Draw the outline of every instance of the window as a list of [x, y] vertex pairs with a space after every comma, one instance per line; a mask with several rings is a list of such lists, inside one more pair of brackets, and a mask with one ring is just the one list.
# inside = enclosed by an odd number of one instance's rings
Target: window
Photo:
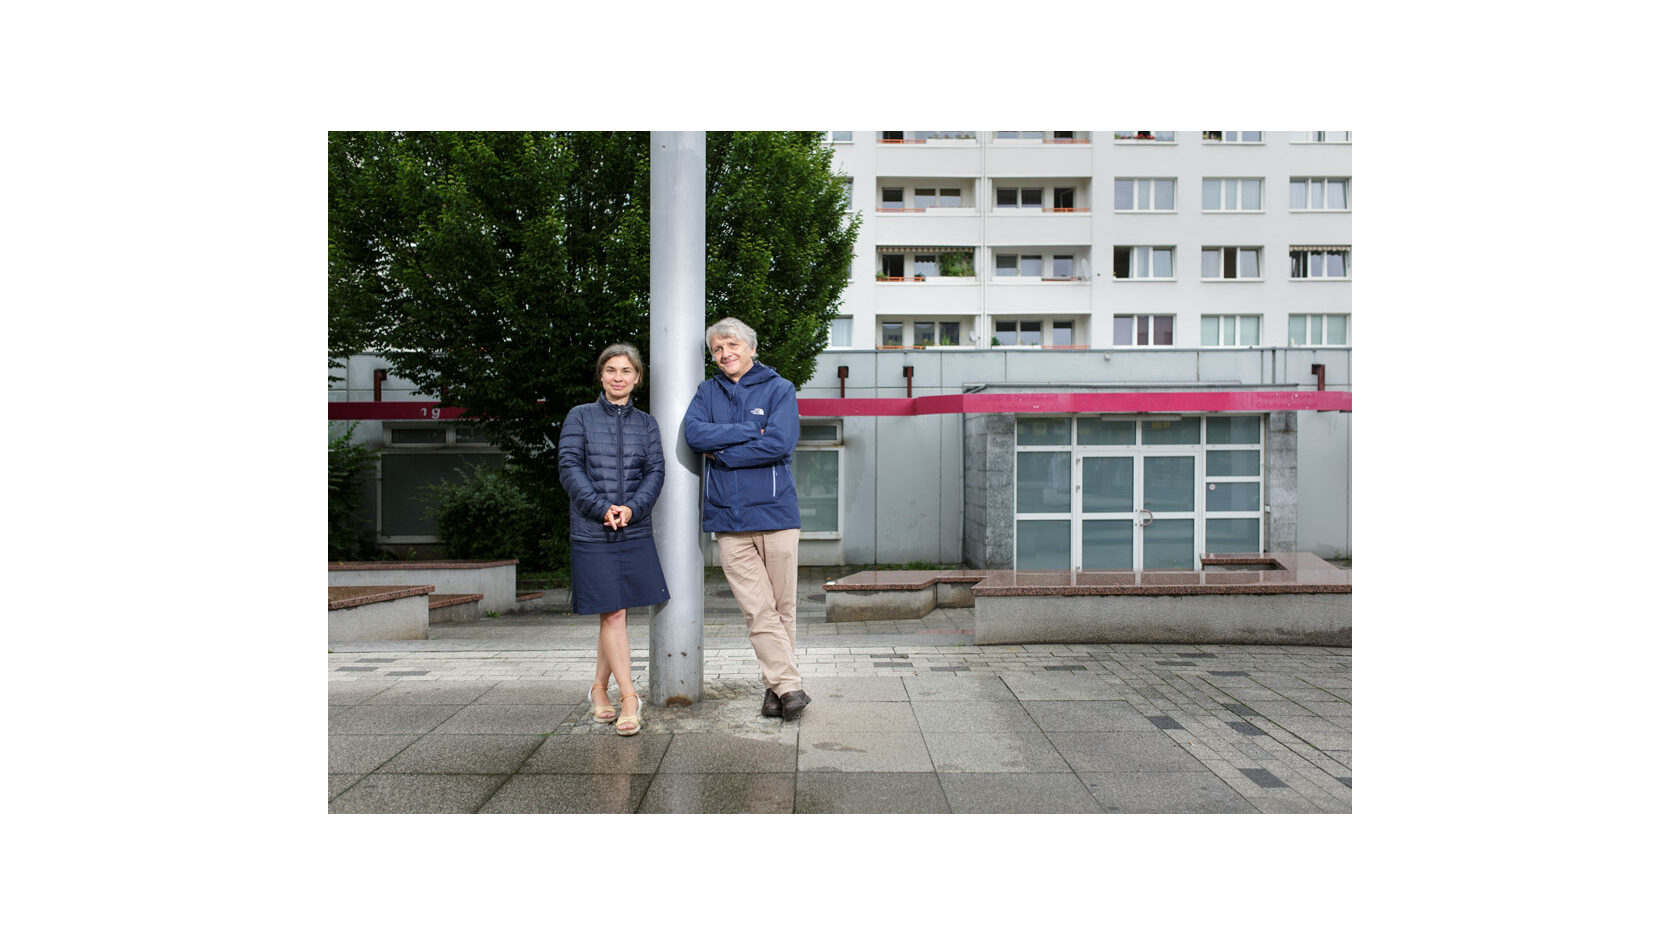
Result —
[[1263, 138], [1262, 131], [1202, 131], [1203, 142], [1228, 143], [1261, 143]]
[[1023, 254], [999, 253], [996, 257], [995, 275], [999, 277], [1019, 277], [1042, 278], [1044, 273], [1043, 266], [1043, 256], [1038, 254]]
[[1260, 275], [1260, 247], [1202, 247], [1202, 279], [1258, 279]]
[[1290, 314], [1289, 319], [1289, 346], [1348, 346], [1348, 314]]
[[845, 143], [850, 144], [853, 140], [853, 131], [832, 131], [827, 133], [827, 141], [830, 143]]
[[843, 183], [846, 201], [845, 204], [846, 209], [852, 209], [854, 205], [853, 189], [854, 183], [853, 178], [844, 178]]
[[823, 420], [813, 423], [802, 423], [793, 461], [794, 485], [799, 507], [802, 537], [840, 538], [840, 474], [842, 434], [841, 420]]
[[1201, 342], [1202, 346], [1253, 346], [1259, 344], [1260, 315], [1202, 315]]
[[936, 254], [915, 254], [913, 275], [918, 278], [924, 278], [939, 275], [938, 258]]
[[889, 280], [902, 280], [904, 276], [904, 256], [900, 253], [882, 254], [880, 275]]
[[881, 321], [881, 346], [901, 347], [908, 345], [926, 347], [959, 345], [961, 337], [961, 322], [953, 320], [947, 321], [921, 320], [905, 321]]
[[1344, 246], [1292, 246], [1290, 250], [1291, 266], [1291, 279], [1341, 279], [1350, 277], [1349, 248]]
[[1114, 251], [1114, 279], [1172, 279], [1174, 271], [1173, 256], [1175, 247], [1141, 246], [1115, 246]]
[[1075, 344], [1075, 322], [1070, 321], [1053, 321], [1050, 340], [1051, 346], [1070, 347]]
[[882, 131], [880, 140], [884, 143], [904, 143], [904, 133], [901, 131]]
[[1073, 278], [1073, 255], [1053, 255], [1050, 279], [1069, 280]]
[[960, 189], [953, 187], [928, 187], [914, 189], [914, 205], [917, 209], [940, 208], [960, 208], [962, 205]]
[[1076, 189], [1072, 187], [1053, 187], [1052, 192], [1054, 210], [1068, 211], [1077, 209], [1075, 197]]
[[852, 343], [852, 317], [836, 317], [829, 322], [830, 326], [828, 348], [850, 348]]
[[1349, 192], [1350, 178], [1291, 178], [1290, 183], [1290, 210], [1344, 211], [1349, 209]]
[[902, 187], [882, 187], [881, 210], [899, 210], [904, 208], [904, 193]]
[[1011, 187], [998, 187], [996, 206], [1000, 209], [1043, 209], [1043, 187]]
[[1039, 345], [1043, 343], [1042, 321], [1038, 320], [1028, 321], [1000, 320], [995, 322], [994, 338], [1002, 345]]
[[1175, 143], [1176, 131], [1114, 131], [1114, 136], [1117, 141], [1145, 143]]
[[1173, 342], [1173, 332], [1174, 316], [1167, 314], [1114, 315], [1113, 342], [1114, 346], [1171, 346]]
[[1045, 136], [1045, 132], [1041, 131], [998, 131], [994, 133], [994, 138], [998, 140], [1043, 140]]
[[429, 487], [459, 480], [460, 475], [476, 467], [499, 468], [506, 456], [489, 444], [481, 431], [470, 426], [442, 424], [409, 424], [386, 422], [376, 488], [377, 518], [376, 527], [383, 540], [403, 543], [436, 541], [438, 528], [428, 497]]
[[1204, 211], [1253, 212], [1262, 210], [1262, 183], [1260, 178], [1203, 178], [1202, 186]]
[[1176, 181], [1172, 179], [1135, 179], [1121, 178], [1115, 180], [1115, 201], [1114, 206], [1117, 211], [1150, 212], [1169, 212], [1175, 210], [1175, 195]]
[[1295, 131], [1290, 133], [1290, 139], [1292, 143], [1350, 143], [1350, 131]]
[[974, 140], [976, 136], [974, 131], [914, 131], [913, 139], [921, 141], [948, 140]]

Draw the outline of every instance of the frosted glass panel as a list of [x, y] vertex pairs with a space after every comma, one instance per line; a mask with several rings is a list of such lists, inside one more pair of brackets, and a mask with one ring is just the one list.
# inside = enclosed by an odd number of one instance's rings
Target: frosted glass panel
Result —
[[[1203, 316], [1202, 324], [1201, 344], [1205, 346], [1219, 345], [1219, 330], [1220, 322], [1218, 316]], [[1204, 276], [1206, 273], [1204, 268]]]
[[435, 535], [437, 527], [431, 508], [427, 487], [456, 481], [474, 466], [501, 467], [505, 458], [498, 454], [474, 453], [417, 453], [386, 449], [381, 455], [382, 488], [380, 494], [382, 513], [382, 530], [385, 534], [403, 536]]
[[1206, 455], [1206, 475], [1210, 477], [1239, 476], [1260, 476], [1260, 451], [1224, 450], [1209, 450]]
[[1206, 522], [1205, 545], [1207, 553], [1251, 553], [1260, 551], [1260, 524], [1258, 519], [1213, 519]]
[[1107, 420], [1096, 418], [1079, 418], [1078, 423], [1078, 442], [1083, 445], [1132, 445], [1136, 443], [1136, 422], [1132, 420]]
[[1256, 482], [1207, 483], [1205, 510], [1211, 512], [1240, 511], [1258, 511], [1260, 507], [1260, 484]]
[[1133, 457], [1098, 457], [1086, 456], [1083, 461], [1083, 490], [1082, 508], [1085, 513], [1123, 513], [1133, 511], [1134, 471]]
[[1200, 442], [1201, 434], [1201, 420], [1197, 418], [1178, 420], [1152, 420], [1146, 419], [1142, 421], [1143, 441], [1144, 445], [1183, 444], [1196, 444]]
[[[1260, 444], [1261, 418], [1253, 416], [1245, 417], [1207, 417], [1207, 444]], [[1214, 473], [1210, 470], [1208, 475], [1224, 475]]]
[[796, 450], [794, 457], [793, 470], [802, 530], [808, 532], [834, 532], [839, 530], [839, 452], [835, 450]]
[[1194, 522], [1190, 520], [1157, 520], [1153, 525], [1140, 529], [1143, 546], [1143, 556], [1142, 567], [1149, 569], [1194, 569]]
[[1071, 511], [1071, 452], [1019, 452], [1017, 456], [1017, 513], [1065, 513]]
[[1135, 527], [1131, 521], [1088, 521], [1082, 523], [1082, 552], [1081, 565], [1084, 570], [1130, 570], [1134, 569], [1133, 556], [1133, 538]]
[[1246, 179], [1241, 182], [1242, 198], [1242, 210], [1258, 210], [1261, 206], [1261, 182], [1256, 179]]
[[1048, 419], [1019, 419], [1017, 425], [1017, 445], [1071, 445], [1072, 418], [1050, 418]]
[[1071, 523], [1066, 521], [1019, 521], [1017, 527], [1016, 569], [1025, 570], [1062, 570], [1071, 568]]
[[1344, 315], [1326, 318], [1326, 344], [1337, 345], [1347, 345], [1347, 319]]
[[1244, 317], [1239, 319], [1240, 344], [1247, 345], [1259, 345], [1259, 338], [1260, 320], [1256, 317]]
[[1193, 511], [1195, 501], [1195, 457], [1167, 457], [1145, 456], [1144, 461], [1143, 507], [1155, 512]]

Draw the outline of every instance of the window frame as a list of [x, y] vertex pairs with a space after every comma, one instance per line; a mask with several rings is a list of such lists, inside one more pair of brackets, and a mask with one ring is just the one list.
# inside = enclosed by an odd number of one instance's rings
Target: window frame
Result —
[[[1177, 178], [1169, 177], [1139, 177], [1135, 178], [1115, 177], [1114, 213], [1142, 213], [1165, 214], [1177, 212], [1177, 199], [1178, 195]], [[1173, 204], [1172, 208], [1162, 209], [1154, 205], [1158, 203], [1158, 185], [1163, 183], [1168, 184], [1170, 188], [1170, 198]], [[1131, 208], [1120, 208], [1120, 190], [1123, 183], [1129, 183], [1131, 187]], [[1144, 189], [1143, 184], [1148, 184], [1151, 207], [1144, 209], [1139, 207], [1139, 195]]]
[[[1300, 282], [1339, 282], [1351, 280], [1351, 246], [1302, 246], [1292, 245], [1289, 250], [1290, 260], [1290, 280]], [[1312, 274], [1312, 260], [1314, 256], [1323, 256], [1325, 261], [1324, 270], [1328, 271], [1328, 259], [1333, 254], [1341, 254], [1343, 274], [1334, 276]], [[1296, 275], [1296, 258], [1298, 254], [1304, 256], [1304, 274]]]
[[[1243, 213], [1263, 213], [1265, 209], [1265, 177], [1202, 177], [1202, 213], [1238, 214]], [[1207, 206], [1207, 185], [1214, 182], [1219, 183], [1220, 206], [1211, 208]], [[1241, 206], [1245, 199], [1245, 189], [1243, 185], [1251, 182], [1256, 184], [1257, 205], [1252, 208]], [[1237, 205], [1233, 207], [1225, 206], [1227, 198], [1231, 196], [1232, 184], [1236, 185], [1234, 189], [1234, 198]]]
[[[1177, 246], [1156, 244], [1140, 245], [1119, 244], [1114, 246], [1115, 251], [1126, 249], [1129, 256], [1141, 249], [1149, 251], [1150, 269], [1151, 274], [1147, 276], [1119, 275], [1117, 265], [1111, 275], [1113, 281], [1140, 282], [1167, 282], [1176, 281], [1178, 267], [1176, 253]], [[1154, 251], [1163, 250], [1167, 252], [1168, 263], [1173, 271], [1173, 275], [1163, 276], [1154, 275]], [[1128, 274], [1132, 269], [1133, 260], [1129, 259], [1127, 266]], [[1117, 262], [1119, 258], [1115, 257], [1111, 262]]]
[[[844, 513], [847, 506], [844, 500], [846, 458], [844, 431], [844, 420], [840, 418], [801, 418], [799, 438], [795, 442], [795, 464], [799, 453], [832, 452], [836, 457], [836, 475], [834, 500], [836, 504], [836, 529], [832, 531], [817, 531], [801, 529], [800, 539], [835, 540], [843, 539], [845, 527]], [[832, 439], [807, 438], [806, 431], [810, 429], [818, 429], [832, 425], [835, 432]], [[798, 477], [795, 469], [795, 488], [798, 495]]]
[[[1351, 176], [1325, 176], [1291, 176], [1289, 180], [1290, 190], [1290, 213], [1351, 213]], [[1330, 189], [1328, 185], [1333, 182], [1339, 182], [1342, 186], [1342, 196], [1347, 206], [1336, 208], [1327, 206], [1317, 207], [1312, 206], [1312, 186], [1314, 182], [1324, 184], [1323, 191], [1324, 203], [1328, 203]], [[1295, 206], [1295, 188], [1298, 183], [1306, 186], [1304, 206]]]
[[[1111, 331], [1111, 346], [1118, 348], [1169, 348], [1178, 347], [1176, 313], [1116, 313]], [[1119, 339], [1123, 336], [1117, 329], [1121, 318], [1130, 323], [1124, 336], [1127, 340], [1122, 343]], [[1164, 318], [1169, 340], [1163, 342], [1155, 340], [1160, 336], [1160, 322]], [[1139, 342], [1136, 337], [1141, 329], [1146, 340]]]
[[[1240, 347], [1249, 348], [1261, 346], [1263, 323], [1263, 315], [1254, 313], [1202, 313], [1201, 318], [1202, 329], [1199, 346], [1205, 348], [1214, 347], [1221, 348]], [[1243, 342], [1241, 338], [1244, 325], [1252, 326], [1255, 340], [1251, 342]], [[1211, 318], [1216, 325], [1216, 338], [1211, 344], [1207, 339], [1207, 327]], [[1226, 319], [1232, 319], [1231, 328], [1234, 335], [1231, 340], [1225, 340]]]
[[[1201, 282], [1258, 282], [1264, 280], [1264, 254], [1262, 246], [1221, 245], [1221, 246], [1201, 246], [1202, 273]], [[1219, 253], [1221, 272], [1224, 272], [1228, 256], [1232, 274], [1211, 276], [1206, 274], [1207, 255], [1210, 251]], [[1253, 253], [1255, 275], [1251, 276], [1240, 275], [1244, 253]]]

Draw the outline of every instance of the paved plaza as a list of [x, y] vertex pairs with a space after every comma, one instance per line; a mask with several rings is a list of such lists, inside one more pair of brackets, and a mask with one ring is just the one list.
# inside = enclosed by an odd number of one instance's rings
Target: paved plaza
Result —
[[[763, 692], [742, 618], [719, 580], [706, 587], [704, 698], [692, 707], [647, 706], [642, 733], [625, 738], [589, 718], [587, 690], [593, 675], [597, 618], [565, 614], [563, 590], [536, 611], [436, 626], [430, 640], [334, 644], [328, 657], [328, 808], [333, 813], [1346, 813], [1352, 810], [1351, 649], [1322, 647], [1105, 644], [974, 646], [972, 610], [939, 609], [919, 620], [832, 624], [825, 622], [819, 574], [802, 577], [798, 656], [812, 705], [792, 723], [759, 715]], [[629, 616], [637, 692], [647, 693], [648, 609]]]

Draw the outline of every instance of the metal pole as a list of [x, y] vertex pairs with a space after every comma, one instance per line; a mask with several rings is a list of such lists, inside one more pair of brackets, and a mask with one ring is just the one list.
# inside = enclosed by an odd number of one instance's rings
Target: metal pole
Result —
[[652, 611], [649, 652], [649, 687], [654, 704], [664, 706], [692, 705], [701, 699], [704, 674], [703, 635], [704, 563], [699, 519], [700, 461], [685, 445], [680, 422], [704, 374], [705, 220], [705, 132], [651, 132], [650, 199], [650, 405], [661, 430], [667, 474], [654, 519], [655, 542], [671, 597]]

